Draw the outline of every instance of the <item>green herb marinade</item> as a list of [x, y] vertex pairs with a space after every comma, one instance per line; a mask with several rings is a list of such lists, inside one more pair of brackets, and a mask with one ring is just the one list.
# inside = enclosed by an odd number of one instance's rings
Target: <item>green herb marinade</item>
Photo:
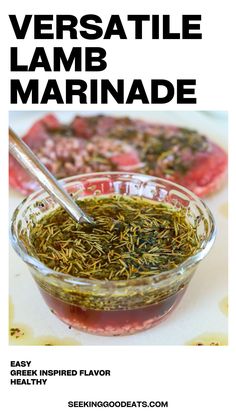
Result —
[[37, 223], [29, 222], [27, 234], [35, 256], [48, 267], [56, 271], [69, 274], [73, 276], [102, 280], [124, 280], [145, 277], [175, 268], [200, 248], [200, 240], [197, 233], [197, 224], [193, 225], [188, 220], [189, 209], [184, 207], [177, 208], [169, 204], [164, 204], [138, 197], [126, 197], [118, 195], [103, 197], [96, 197], [81, 199], [79, 203], [83, 210], [95, 219], [94, 225], [83, 223], [79, 224], [72, 220], [63, 209], [59, 208], [44, 216]]

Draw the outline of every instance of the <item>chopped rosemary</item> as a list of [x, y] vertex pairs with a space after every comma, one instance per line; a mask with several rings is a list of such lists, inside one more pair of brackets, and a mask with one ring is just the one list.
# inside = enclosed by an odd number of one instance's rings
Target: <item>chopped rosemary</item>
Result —
[[139, 197], [127, 197], [118, 195], [110, 196], [96, 196], [79, 200], [82, 209], [96, 221], [94, 225], [83, 223], [79, 224], [69, 217], [65, 211], [61, 208], [54, 210], [36, 222], [29, 222], [27, 229], [22, 234], [28, 236], [35, 256], [48, 267], [58, 272], [66, 273], [74, 276], [102, 280], [124, 280], [138, 278], [142, 278], [168, 270], [176, 267], [189, 257], [196, 253], [200, 246], [200, 241], [197, 231], [198, 220], [193, 226], [188, 217], [190, 210], [183, 206], [175, 207], [171, 204], [156, 202]]
[[186, 174], [192, 165], [194, 154], [201, 152], [206, 152], [209, 148], [209, 144], [206, 137], [193, 130], [183, 128], [179, 128], [176, 132], [162, 130], [157, 134], [151, 134], [147, 131], [141, 132], [132, 126], [132, 121], [127, 118], [126, 125], [120, 127], [116, 127], [110, 132], [109, 136], [112, 138], [118, 138], [128, 142], [132, 138], [132, 142], [136, 147], [139, 153], [140, 158], [144, 165], [139, 171], [145, 173], [152, 174], [153, 169], [155, 174], [158, 167], [158, 175], [172, 175], [176, 173], [182, 175]]

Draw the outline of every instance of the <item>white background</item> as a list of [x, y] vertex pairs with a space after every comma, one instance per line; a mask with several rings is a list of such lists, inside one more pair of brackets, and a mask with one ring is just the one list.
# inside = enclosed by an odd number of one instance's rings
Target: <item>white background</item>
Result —
[[[85, 418], [94, 417], [100, 418], [125, 416], [131, 418], [156, 417], [171, 418], [175, 417], [190, 418], [209, 417], [230, 419], [235, 417], [233, 379], [235, 375], [235, 346], [236, 342], [235, 321], [236, 312], [235, 295], [235, 221], [235, 166], [234, 162], [235, 148], [234, 94], [233, 89], [235, 73], [233, 66], [233, 2], [201, 1], [196, 2], [182, 1], [146, 1], [141, 3], [124, 1], [114, 2], [109, 1], [63, 2], [54, 1], [46, 2], [34, 2], [30, 1], [9, 1], [1, 14], [2, 43], [1, 132], [1, 226], [1, 314], [1, 366], [0, 375], [3, 387], [0, 408], [5, 417], [33, 418], [52, 417], [62, 418], [79, 417]], [[136, 77], [147, 81], [151, 78], [164, 78], [172, 80], [185, 77], [197, 79], [197, 89], [198, 105], [178, 106], [173, 102], [163, 107], [134, 105], [128, 109], [189, 110], [229, 110], [230, 200], [230, 273], [229, 281], [230, 309], [229, 319], [230, 345], [225, 347], [138, 347], [8, 347], [8, 270], [7, 263], [8, 219], [7, 192], [8, 188], [7, 169], [7, 113], [9, 109], [14, 110], [39, 109], [39, 106], [10, 106], [8, 101], [9, 89], [8, 77], [9, 51], [8, 38], [11, 45], [17, 46], [7, 16], [8, 12], [22, 16], [27, 13], [67, 13], [79, 16], [88, 13], [94, 13], [104, 17], [114, 13], [120, 13], [124, 17], [129, 13], [160, 14], [171, 14], [173, 18], [173, 30], [179, 27], [181, 14], [195, 13], [202, 14], [202, 24], [203, 40], [173, 41], [151, 41], [148, 36], [142, 41], [96, 41], [96, 45], [100, 45], [107, 49], [108, 69], [100, 76], [114, 80], [118, 78], [132, 79]], [[10, 360], [32, 360], [32, 368], [112, 368], [112, 378], [71, 378], [51, 379], [46, 387], [12, 387], [8, 385]], [[169, 400], [169, 409], [102, 409], [92, 410], [68, 409], [67, 400], [85, 400]], [[20, 43], [26, 57], [37, 43], [31, 38]], [[41, 72], [31, 76], [46, 78], [54, 75]], [[106, 109], [125, 109], [112, 103]], [[59, 106], [50, 104], [43, 109], [59, 109]], [[54, 45], [54, 41], [42, 41], [47, 45]], [[86, 79], [85, 74], [81, 73], [78, 78]], [[78, 46], [86, 44], [79, 39]], [[62, 45], [71, 45], [67, 40]], [[61, 73], [59, 78], [63, 79], [65, 75]], [[78, 111], [82, 107], [74, 106]], [[96, 109], [88, 105], [87, 109]]]

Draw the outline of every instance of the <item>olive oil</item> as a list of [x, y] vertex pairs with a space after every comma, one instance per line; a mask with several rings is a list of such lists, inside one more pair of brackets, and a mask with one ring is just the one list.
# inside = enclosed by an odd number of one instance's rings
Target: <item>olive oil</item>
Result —
[[200, 239], [197, 232], [198, 219], [194, 225], [188, 221], [189, 209], [183, 206], [177, 208], [172, 205], [156, 202], [138, 197], [115, 196], [87, 198], [79, 201], [80, 205], [85, 212], [93, 217], [95, 222], [93, 225], [86, 223], [77, 223], [61, 208], [55, 210], [35, 224], [34, 222], [28, 225], [29, 231], [23, 233], [28, 234], [35, 256], [48, 267], [56, 271], [78, 277], [101, 280], [124, 280], [148, 277], [175, 268], [185, 260], [197, 252], [200, 246]]
[[220, 301], [219, 306], [220, 309], [224, 315], [228, 316], [228, 297], [225, 297]]

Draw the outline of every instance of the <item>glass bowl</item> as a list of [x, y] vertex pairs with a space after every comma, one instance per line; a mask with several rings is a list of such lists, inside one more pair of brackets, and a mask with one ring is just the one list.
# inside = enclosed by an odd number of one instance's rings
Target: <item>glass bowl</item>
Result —
[[115, 172], [95, 173], [75, 176], [61, 181], [64, 187], [77, 199], [87, 196], [117, 194], [129, 196], [140, 196], [152, 200], [171, 204], [177, 207], [184, 206], [190, 209], [189, 222], [193, 223], [198, 218], [197, 232], [200, 240], [200, 249], [176, 268], [149, 277], [126, 280], [112, 281], [80, 278], [52, 270], [43, 264], [35, 257], [29, 237], [25, 238], [22, 232], [27, 228], [27, 224], [33, 217], [36, 221], [54, 209], [59, 207], [45, 191], [38, 190], [25, 199], [14, 212], [11, 227], [11, 238], [12, 244], [17, 253], [28, 266], [46, 303], [55, 315], [70, 326], [89, 333], [111, 336], [132, 334], [154, 326], [170, 313], [182, 298], [195, 271], [199, 262], [207, 255], [214, 241], [215, 235], [215, 225], [213, 217], [210, 211], [201, 199], [185, 188], [181, 186], [163, 179], [139, 174]]

